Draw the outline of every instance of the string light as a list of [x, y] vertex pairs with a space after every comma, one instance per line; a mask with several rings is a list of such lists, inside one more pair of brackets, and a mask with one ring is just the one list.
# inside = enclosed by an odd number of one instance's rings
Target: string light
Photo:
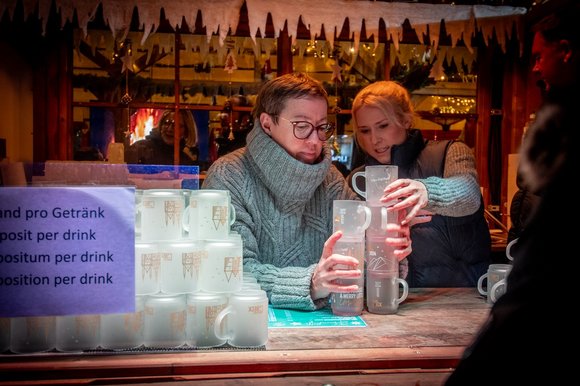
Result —
[[458, 114], [471, 113], [475, 108], [476, 102], [475, 98], [465, 97], [447, 97], [433, 96], [434, 102], [432, 108], [433, 111], [437, 111], [441, 113]]

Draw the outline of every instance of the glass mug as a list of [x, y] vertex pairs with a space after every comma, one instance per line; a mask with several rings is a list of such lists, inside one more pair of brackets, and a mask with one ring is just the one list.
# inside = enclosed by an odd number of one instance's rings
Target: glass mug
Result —
[[507, 256], [508, 260], [513, 261], [514, 259], [513, 255], [511, 254], [511, 250], [513, 246], [517, 243], [519, 239], [517, 238], [509, 242], [506, 247], [506, 258]]
[[[221, 311], [227, 307], [228, 303], [228, 298], [226, 294], [204, 292], [201, 291], [187, 295], [187, 310], [186, 341], [189, 346], [203, 348], [223, 346], [227, 341], [227, 337], [223, 337], [221, 329], [216, 335], [214, 326], [216, 322], [216, 318]], [[220, 328], [224, 328], [223, 324]]]
[[[397, 313], [399, 304], [403, 302], [408, 296], [408, 283], [403, 279], [399, 278], [399, 263], [398, 259], [394, 254], [394, 247], [385, 243], [385, 235], [380, 235], [372, 236], [367, 233], [366, 242], [366, 284], [367, 308], [369, 312], [379, 314], [393, 314]], [[400, 289], [401, 285], [403, 290], [400, 295]]]
[[100, 346], [106, 349], [116, 350], [131, 349], [136, 348], [142, 345], [144, 341], [143, 331], [144, 323], [144, 310], [145, 296], [136, 296], [135, 301], [135, 311], [131, 313], [121, 313], [105, 314], [101, 315], [101, 341]]
[[[487, 304], [494, 304], [499, 297], [504, 294], [507, 288], [507, 279], [512, 267], [510, 264], [490, 264], [486, 273], [481, 276], [478, 280], [477, 286], [478, 290], [481, 295], [487, 296]], [[483, 282], [487, 279], [487, 285], [485, 290], [483, 287]]]
[[[397, 314], [399, 304], [403, 302], [408, 297], [408, 283], [403, 279], [399, 277], [398, 269], [395, 271], [381, 271], [367, 270], [366, 275], [367, 285], [366, 283], [367, 303], [367, 308], [369, 312], [377, 314]], [[400, 287], [404, 288], [401, 294]]]
[[225, 240], [209, 239], [204, 241], [204, 248], [205, 252], [202, 258], [200, 272], [198, 289], [202, 291], [224, 293], [231, 293], [241, 290], [243, 279], [242, 240], [237, 238], [223, 239]]
[[101, 315], [69, 315], [65, 316], [56, 316], [56, 350], [64, 352], [73, 352], [96, 349], [100, 343]]
[[[229, 300], [228, 306], [221, 311], [217, 316], [215, 321], [214, 330], [216, 337], [227, 340], [230, 345], [237, 347], [259, 347], [265, 345], [268, 340], [268, 299], [265, 291], [256, 289], [248, 289], [231, 294]], [[223, 334], [222, 324], [227, 317], [227, 334]]]
[[196, 292], [199, 288], [199, 277], [203, 258], [208, 257], [202, 241], [193, 241], [171, 242], [162, 243], [162, 253], [159, 288], [161, 292], [169, 294], [176, 293], [183, 293]]
[[160, 291], [161, 275], [161, 266], [162, 260], [170, 257], [168, 252], [164, 252], [160, 243], [156, 242], [151, 242], [135, 241], [135, 291], [136, 295], [141, 295], [154, 294]]
[[231, 226], [235, 220], [235, 209], [231, 203], [230, 191], [224, 190], [201, 189], [192, 191], [189, 200], [189, 204], [185, 210], [182, 222], [183, 228], [187, 234], [189, 239], [224, 239], [228, 238]]
[[49, 351], [55, 348], [56, 338], [56, 316], [41, 316], [39, 317], [15, 317], [11, 319], [10, 350], [14, 353], [35, 353]]
[[[330, 302], [332, 311], [334, 315], [347, 316], [353, 316], [360, 315], [364, 308], [364, 273], [356, 279], [336, 279], [336, 284], [347, 285], [357, 284], [358, 290], [354, 292], [348, 292], [340, 293], [336, 292], [331, 294]], [[362, 272], [364, 272], [364, 257], [365, 245], [364, 236], [357, 239], [344, 239], [343, 235], [336, 243], [333, 249], [333, 253], [355, 257], [359, 263], [358, 269]], [[349, 269], [345, 266], [339, 264], [334, 269]]]
[[157, 294], [159, 295], [150, 295], [146, 297], [144, 315], [144, 343], [146, 347], [159, 348], [178, 348], [186, 343], [186, 300], [185, 295], [180, 294], [168, 295]]
[[136, 223], [135, 233], [140, 236], [142, 241], [171, 240], [178, 240], [183, 238], [182, 219], [184, 213], [186, 201], [186, 195], [185, 190], [179, 189], [147, 189], [142, 192], [141, 197], [141, 202], [136, 206], [137, 213], [136, 218], [140, 217], [140, 221]]
[[342, 231], [343, 235], [340, 240], [352, 238], [358, 239], [364, 236], [366, 230], [371, 223], [371, 210], [363, 201], [355, 200], [333, 200], [333, 232]]
[[[365, 198], [366, 202], [373, 206], [388, 206], [392, 203], [382, 203], [378, 200], [383, 196], [385, 187], [396, 180], [398, 177], [398, 167], [395, 165], [373, 165], [365, 167], [364, 171], [357, 172], [353, 175], [352, 180], [353, 189], [360, 195]], [[362, 191], [357, 184], [357, 178], [362, 177], [365, 179], [365, 191]]]

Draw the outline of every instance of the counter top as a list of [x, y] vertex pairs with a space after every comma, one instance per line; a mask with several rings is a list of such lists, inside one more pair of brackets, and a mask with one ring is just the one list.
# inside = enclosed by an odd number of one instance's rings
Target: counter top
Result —
[[338, 385], [350, 375], [357, 374], [372, 377], [378, 374], [390, 374], [409, 382], [431, 379], [433, 385], [439, 384], [452, 370], [488, 314], [489, 306], [474, 288], [438, 288], [434, 289], [412, 289], [396, 315], [361, 314], [368, 327], [296, 328], [271, 328], [265, 349], [239, 349], [227, 348], [183, 351], [123, 353], [107, 353], [8, 355], [0, 356], [0, 385], [13, 384], [38, 384], [139, 383], [185, 380], [205, 382], [212, 380], [213, 384], [231, 384], [226, 381], [236, 379], [236, 385], [255, 384], [260, 380], [269, 379], [271, 384], [279, 377], [305, 377], [304, 382], [313, 378]]

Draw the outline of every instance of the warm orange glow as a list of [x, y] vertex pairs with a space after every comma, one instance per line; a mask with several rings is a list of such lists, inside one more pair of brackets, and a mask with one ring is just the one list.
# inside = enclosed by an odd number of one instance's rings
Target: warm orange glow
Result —
[[145, 138], [156, 125], [162, 113], [162, 110], [150, 108], [143, 108], [137, 110], [131, 117], [131, 131], [130, 144]]

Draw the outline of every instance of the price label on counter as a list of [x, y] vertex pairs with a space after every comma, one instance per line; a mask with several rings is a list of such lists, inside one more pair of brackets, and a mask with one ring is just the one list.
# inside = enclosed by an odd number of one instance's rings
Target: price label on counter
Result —
[[133, 312], [135, 301], [135, 235], [135, 189], [131, 187], [0, 187], [0, 317], [94, 314]]
[[342, 327], [367, 327], [366, 322], [359, 316], [337, 316], [333, 314], [331, 309], [328, 307], [313, 311], [303, 311], [288, 309], [277, 309], [269, 306], [268, 312], [269, 320], [269, 328], [319, 328]]

